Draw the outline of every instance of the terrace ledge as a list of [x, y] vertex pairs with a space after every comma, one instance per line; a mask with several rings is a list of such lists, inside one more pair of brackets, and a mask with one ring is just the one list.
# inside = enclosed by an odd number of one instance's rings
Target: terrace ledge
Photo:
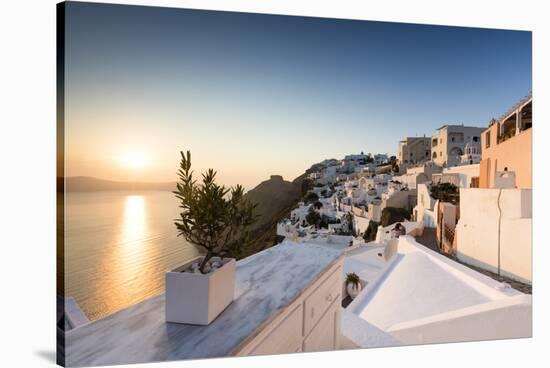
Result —
[[164, 294], [158, 295], [99, 320], [91, 322], [66, 333], [65, 339], [66, 366], [90, 366], [140, 363], [175, 360], [220, 357], [231, 355], [255, 336], [343, 256], [343, 252], [320, 245], [284, 242], [275, 246], [237, 262], [234, 300], [209, 326], [200, 326], [165, 322], [165, 303]]

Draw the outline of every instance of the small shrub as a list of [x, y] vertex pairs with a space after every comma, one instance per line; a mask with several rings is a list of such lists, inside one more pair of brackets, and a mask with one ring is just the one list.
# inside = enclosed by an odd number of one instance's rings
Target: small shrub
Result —
[[304, 195], [313, 188], [314, 182], [310, 179], [307, 178], [303, 180], [301, 184], [301, 191], [302, 195]]
[[305, 219], [309, 225], [319, 225], [321, 221], [321, 217], [319, 213], [314, 210], [313, 207], [310, 207], [308, 214], [307, 214]]
[[340, 223], [340, 220], [338, 219], [333, 219], [326, 215], [321, 215], [321, 217], [319, 225], [322, 228], [327, 228], [328, 230], [328, 225], [331, 224], [335, 224]]
[[319, 196], [314, 192], [310, 192], [305, 196], [304, 201], [307, 203], [311, 203], [315, 202], [319, 200]]
[[364, 233], [363, 238], [366, 242], [374, 241], [376, 237], [377, 230], [379, 225], [379, 223], [374, 221], [370, 221], [368, 226]]
[[445, 202], [451, 202], [455, 201], [459, 193], [457, 186], [451, 183], [439, 183], [441, 184], [432, 185], [431, 190], [431, 196], [435, 199]]
[[382, 212], [380, 224], [385, 227], [394, 223], [398, 222], [402, 222], [405, 220], [410, 220], [410, 212], [403, 208], [389, 207], [385, 207]]
[[359, 276], [355, 273], [351, 272], [353, 273], [347, 273], [346, 276], [346, 285], [351, 284], [357, 286], [359, 285], [360, 281], [360, 280]]

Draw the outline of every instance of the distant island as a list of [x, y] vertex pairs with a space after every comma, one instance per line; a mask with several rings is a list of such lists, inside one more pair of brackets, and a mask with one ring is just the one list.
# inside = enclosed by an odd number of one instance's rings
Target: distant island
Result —
[[[170, 191], [174, 190], [176, 186], [175, 182], [127, 182], [106, 180], [93, 177], [83, 176], [77, 176], [75, 177], [69, 177], [65, 178], [65, 190], [68, 192], [83, 192], [106, 191], [131, 190], [151, 190]], [[62, 178], [58, 178], [58, 180], [62, 180]]]

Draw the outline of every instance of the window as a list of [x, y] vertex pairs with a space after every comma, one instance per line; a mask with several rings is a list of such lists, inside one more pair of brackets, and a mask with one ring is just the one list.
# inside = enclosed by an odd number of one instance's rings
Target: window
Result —
[[440, 143], [442, 143], [442, 138], [440, 138]]
[[479, 137], [478, 136], [474, 136], [473, 139], [474, 142], [479, 142]]
[[486, 138], [485, 136], [486, 140], [486, 148], [489, 148], [490, 146], [490, 132], [489, 130], [486, 134]]
[[451, 137], [451, 142], [455, 142], [455, 138], [453, 137]]

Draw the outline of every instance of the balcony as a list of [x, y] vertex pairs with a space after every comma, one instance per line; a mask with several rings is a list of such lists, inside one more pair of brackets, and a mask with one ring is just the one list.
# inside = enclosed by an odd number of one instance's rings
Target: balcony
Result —
[[507, 117], [500, 125], [499, 134], [497, 138], [497, 144], [501, 143], [517, 135], [526, 130], [531, 129], [532, 125], [532, 101], [515, 112]]

